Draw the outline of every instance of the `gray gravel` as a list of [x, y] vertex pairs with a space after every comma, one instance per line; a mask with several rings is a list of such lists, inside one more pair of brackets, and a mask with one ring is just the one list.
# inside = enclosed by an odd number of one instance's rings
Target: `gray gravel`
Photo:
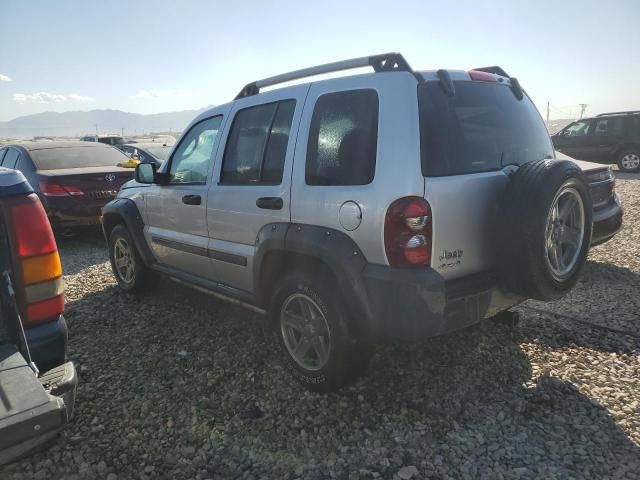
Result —
[[0, 478], [122, 479], [127, 478], [359, 479], [464, 478], [562, 479], [579, 478], [640, 478], [640, 176], [628, 177], [617, 184], [626, 209], [625, 228], [611, 243], [594, 249], [579, 287], [566, 298], [554, 304], [528, 302], [519, 308], [523, 320], [517, 329], [487, 321], [476, 328], [421, 344], [378, 348], [368, 375], [353, 387], [332, 395], [314, 395], [299, 388], [278, 364], [254, 314], [164, 280], [156, 291], [137, 298], [117, 291], [99, 236], [85, 236], [61, 245], [67, 286], [67, 318], [71, 329], [70, 354], [80, 372], [76, 417], [52, 448], [0, 470]]

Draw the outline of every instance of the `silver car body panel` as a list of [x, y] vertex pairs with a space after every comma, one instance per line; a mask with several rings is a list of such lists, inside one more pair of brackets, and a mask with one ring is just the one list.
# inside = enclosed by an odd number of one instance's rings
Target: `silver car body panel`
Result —
[[[253, 268], [257, 234], [264, 225], [273, 222], [293, 222], [336, 229], [351, 237], [370, 263], [388, 265], [384, 247], [384, 221], [387, 209], [394, 200], [407, 196], [424, 196], [432, 208], [433, 222], [432, 267], [448, 280], [491, 269], [496, 264], [492, 252], [492, 227], [511, 166], [499, 171], [442, 177], [423, 177], [420, 156], [420, 136], [416, 77], [407, 71], [348, 76], [277, 89], [242, 98], [202, 113], [188, 126], [215, 115], [224, 115], [220, 130], [207, 184], [200, 186], [147, 186], [122, 190], [120, 196], [134, 199], [143, 217], [146, 239], [158, 261], [183, 271], [248, 292], [254, 291]], [[305, 183], [305, 168], [308, 138], [312, 115], [317, 99], [324, 94], [355, 89], [374, 89], [379, 100], [377, 154], [374, 180], [370, 184], [355, 186], [312, 186]], [[287, 99], [296, 99], [296, 104], [285, 161], [283, 179], [280, 185], [220, 185], [219, 178], [227, 140], [236, 113], [241, 109]], [[255, 205], [259, 197], [280, 197], [284, 201], [282, 210], [262, 210]], [[349, 222], [341, 222], [340, 209], [345, 203], [354, 211], [361, 210], [361, 220], [355, 229]], [[179, 198], [186, 194], [200, 194], [204, 200], [201, 206], [184, 206]], [[467, 72], [448, 70], [452, 81], [471, 80]], [[435, 70], [417, 73], [427, 81], [438, 81]], [[196, 253], [171, 248], [171, 242], [185, 246]], [[501, 77], [500, 81], [509, 84], [509, 79]], [[166, 240], [159, 244], [154, 237]], [[169, 165], [167, 160], [160, 171]]]

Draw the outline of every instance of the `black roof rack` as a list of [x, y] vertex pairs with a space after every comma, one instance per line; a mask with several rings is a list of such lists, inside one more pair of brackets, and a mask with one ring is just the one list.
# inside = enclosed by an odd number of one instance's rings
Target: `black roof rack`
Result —
[[345, 70], [371, 66], [375, 72], [406, 71], [416, 75], [401, 53], [389, 53], [357, 58], [311, 67], [282, 74], [253, 82], [246, 85], [235, 98], [237, 99], [258, 94], [261, 88], [302, 78]]
[[635, 114], [640, 114], [640, 110], [633, 110], [631, 111], [624, 111], [616, 112], [604, 113], [597, 115], [597, 117], [601, 117], [613, 115]]
[[491, 66], [487, 67], [483, 67], [475, 68], [472, 70], [482, 71], [488, 73], [496, 74], [507, 78], [512, 78], [499, 66]]

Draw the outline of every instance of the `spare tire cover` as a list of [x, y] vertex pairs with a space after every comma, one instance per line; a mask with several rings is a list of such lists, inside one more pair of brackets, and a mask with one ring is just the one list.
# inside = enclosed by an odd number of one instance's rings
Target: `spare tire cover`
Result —
[[500, 279], [504, 289], [526, 297], [545, 301], [558, 299], [565, 295], [577, 282], [587, 257], [591, 240], [593, 218], [590, 191], [582, 170], [574, 163], [567, 160], [542, 160], [525, 164], [512, 174], [503, 196], [496, 243]]

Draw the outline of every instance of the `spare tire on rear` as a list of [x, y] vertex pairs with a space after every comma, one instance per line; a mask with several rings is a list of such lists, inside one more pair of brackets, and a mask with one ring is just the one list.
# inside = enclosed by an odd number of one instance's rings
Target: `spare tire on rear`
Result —
[[567, 160], [542, 160], [524, 164], [511, 176], [504, 195], [501, 221], [497, 240], [500, 276], [504, 288], [525, 297], [546, 301], [560, 299], [576, 284], [587, 257], [592, 235], [592, 204], [589, 188], [582, 171], [575, 163]]

